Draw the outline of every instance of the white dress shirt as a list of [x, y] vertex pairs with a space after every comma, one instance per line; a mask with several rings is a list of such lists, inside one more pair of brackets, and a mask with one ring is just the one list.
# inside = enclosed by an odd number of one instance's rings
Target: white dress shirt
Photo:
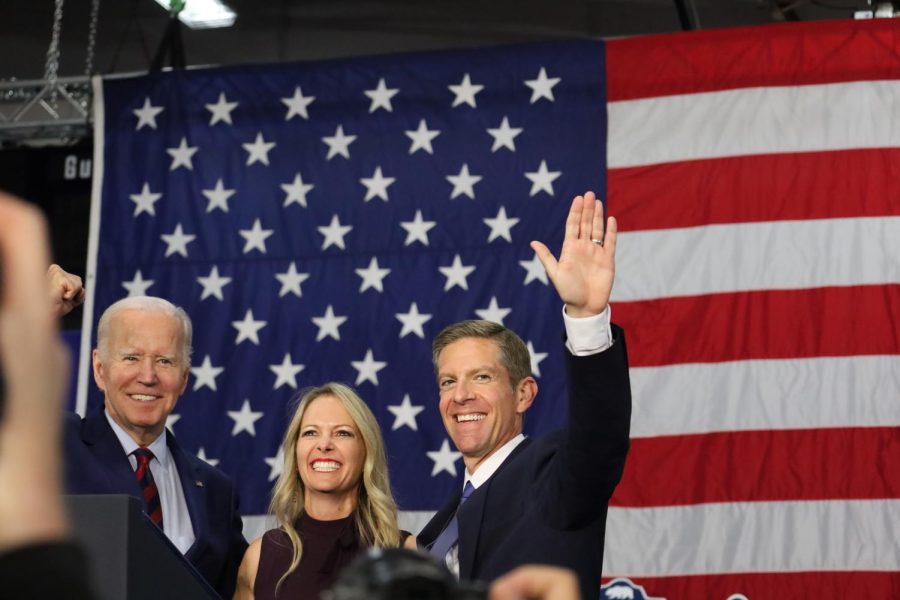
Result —
[[[167, 446], [167, 432], [164, 428], [163, 433], [147, 447], [155, 456], [150, 462], [149, 467], [159, 493], [163, 519], [163, 531], [170, 540], [183, 554], [187, 552], [196, 540], [177, 468]], [[122, 446], [133, 469], [137, 469], [137, 462], [133, 452], [140, 447], [106, 412], [105, 415]]]

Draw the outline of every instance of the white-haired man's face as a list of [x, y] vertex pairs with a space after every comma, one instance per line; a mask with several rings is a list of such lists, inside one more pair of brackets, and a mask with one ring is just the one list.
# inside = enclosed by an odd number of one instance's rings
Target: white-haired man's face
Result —
[[183, 341], [181, 328], [177, 319], [166, 313], [137, 310], [122, 310], [111, 319], [103, 354], [95, 350], [93, 356], [94, 379], [105, 396], [105, 407], [111, 418], [140, 445], [148, 445], [162, 433], [166, 420], [186, 386], [189, 372], [185, 357], [181, 354]]

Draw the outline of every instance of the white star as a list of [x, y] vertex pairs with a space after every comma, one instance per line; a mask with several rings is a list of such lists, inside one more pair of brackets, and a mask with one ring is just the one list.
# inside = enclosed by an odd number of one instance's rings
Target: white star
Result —
[[416, 432], [418, 430], [417, 425], [416, 416], [426, 408], [424, 406], [416, 405], [412, 405], [409, 395], [405, 394], [400, 405], [391, 405], [387, 406], [388, 410], [396, 416], [392, 427], [392, 431], [407, 426]]
[[499, 237], [504, 238], [507, 242], [512, 242], [511, 235], [511, 228], [517, 224], [520, 220], [519, 218], [508, 218], [505, 207], [501, 206], [495, 218], [484, 218], [483, 221], [491, 230], [488, 237], [488, 243]]
[[383, 177], [381, 166], [377, 166], [371, 178], [360, 178], [359, 182], [367, 188], [367, 192], [364, 201], [367, 202], [375, 197], [380, 198], [387, 203], [388, 197], [387, 188], [395, 182], [396, 178], [392, 177]]
[[281, 283], [281, 287], [279, 293], [280, 298], [290, 293], [294, 294], [298, 297], [302, 297], [301, 284], [311, 276], [307, 273], [297, 273], [295, 262], [291, 262], [287, 270], [282, 273], [275, 273], [276, 279]]
[[411, 333], [424, 340], [425, 336], [423, 325], [432, 318], [432, 315], [419, 313], [417, 305], [414, 301], [411, 305], [408, 313], [396, 313], [395, 317], [403, 324], [400, 332], [399, 337], [402, 338]]
[[287, 195], [282, 206], [286, 207], [295, 202], [299, 204], [303, 207], [307, 207], [306, 194], [316, 187], [312, 184], [303, 183], [302, 175], [298, 171], [292, 183], [281, 184], [281, 188]]
[[219, 178], [214, 188], [209, 190], [201, 190], [201, 192], [208, 200], [206, 212], [209, 213], [218, 208], [227, 213], [229, 211], [228, 200], [235, 193], [235, 189], [224, 189], [223, 180]]
[[224, 371], [224, 367], [217, 367], [213, 366], [209, 355], [206, 355], [202, 363], [199, 367], [191, 367], [191, 373], [196, 377], [193, 388], [193, 392], [205, 386], [216, 392], [217, 390], [215, 378]]
[[464, 266], [461, 261], [460, 255], [456, 254], [450, 267], [439, 267], [439, 271], [447, 278], [444, 289], [446, 292], [455, 285], [459, 285], [463, 289], [468, 290], [467, 277], [475, 270], [476, 266]]
[[446, 178], [453, 186], [450, 198], [453, 199], [463, 194], [472, 199], [475, 199], [474, 185], [480, 181], [483, 177], [478, 175], [474, 175], [470, 174], [467, 164], [464, 163], [461, 168], [459, 174], [446, 176]]
[[196, 457], [202, 460], [211, 466], [216, 467], [220, 461], [218, 459], [214, 459], [206, 456], [205, 450], [202, 446], [198, 450]]
[[140, 270], [137, 270], [133, 280], [123, 282], [122, 285], [128, 292], [128, 297], [138, 296], [142, 296], [146, 295], [148, 288], [154, 284], [154, 280], [144, 280]]
[[472, 85], [469, 73], [466, 73], [459, 85], [451, 85], [447, 87], [456, 95], [452, 105], [453, 108], [462, 104], [467, 104], [476, 109], [476, 104], [475, 95], [483, 89], [484, 85]]
[[172, 162], [169, 170], [172, 171], [182, 165], [189, 170], [193, 170], [192, 157], [198, 150], [197, 146], [192, 147], [187, 145], [186, 137], [182, 137], [179, 146], [174, 148], [167, 148], [166, 151], [172, 158]]
[[166, 419], [166, 426], [169, 430], [173, 430], [174, 425], [180, 420], [181, 416], [175, 413], [170, 413]]
[[326, 309], [325, 314], [321, 317], [313, 317], [312, 320], [319, 329], [316, 339], [317, 343], [326, 337], [331, 337], [336, 340], [340, 341], [339, 327], [348, 320], [346, 316], [335, 316], [332, 305], [328, 305]]
[[265, 141], [261, 132], [258, 132], [254, 142], [252, 143], [243, 143], [242, 147], [248, 152], [248, 156], [246, 166], [250, 166], [256, 162], [260, 162], [267, 166], [270, 165], [268, 155], [269, 151], [276, 146], [276, 143]]
[[431, 474], [432, 478], [433, 477], [445, 470], [456, 478], [457, 473], [456, 462], [463, 456], [460, 452], [451, 450], [448, 440], [444, 439], [440, 448], [438, 451], [430, 451], [426, 452], [428, 458], [435, 462]]
[[541, 376], [539, 365], [548, 355], [548, 353], [542, 353], [536, 352], [532, 342], [528, 340], [527, 347], [530, 356], [531, 368], [532, 374], [537, 377]]
[[378, 381], [377, 372], [383, 369], [387, 366], [387, 362], [375, 361], [372, 350], [368, 349], [364, 358], [362, 361], [351, 361], [352, 367], [358, 371], [358, 375], [355, 381], [355, 385], [359, 385], [364, 381], [368, 381], [378, 386]]
[[428, 130], [425, 119], [421, 119], [417, 130], [406, 130], [405, 133], [412, 141], [409, 151], [409, 155], [421, 149], [425, 151], [429, 154], [433, 154], [433, 150], [431, 142], [435, 138], [440, 134], [440, 130]]
[[475, 310], [475, 312], [478, 316], [481, 319], [494, 322], [503, 325], [503, 319], [511, 313], [511, 308], [503, 308], [499, 307], [496, 297], [493, 296], [487, 308]]
[[141, 194], [132, 194], [128, 197], [135, 203], [135, 209], [133, 215], [135, 217], [142, 212], [146, 212], [155, 217], [155, 211], [154, 204], [162, 197], [162, 193], [151, 193], [148, 182], [145, 182], [140, 193]]
[[544, 284], [545, 286], [549, 284], [547, 273], [539, 259], [535, 253], [531, 261], [519, 261], [519, 264], [527, 271], [523, 285], [527, 285], [532, 281], [537, 280]]
[[318, 226], [317, 229], [325, 238], [322, 246], [322, 250], [327, 249], [330, 245], [335, 245], [341, 249], [345, 249], [344, 236], [354, 228], [349, 225], [341, 225], [338, 216], [335, 214], [328, 226]]
[[392, 112], [391, 98], [400, 91], [396, 88], [386, 88], [385, 79], [381, 77], [376, 88], [371, 90], [365, 90], [364, 93], [371, 99], [371, 103], [369, 109], [370, 114], [381, 108], [389, 112]]
[[541, 98], [545, 98], [551, 101], [555, 100], [553, 94], [553, 87], [559, 83], [561, 79], [557, 77], [555, 78], [548, 78], [545, 68], [542, 66], [536, 79], [524, 81], [525, 85], [532, 89], [532, 93], [530, 101], [531, 105]]
[[165, 234], [161, 235], [161, 239], [168, 245], [165, 254], [165, 258], [171, 255], [177, 253], [186, 258], [188, 257], [187, 244], [193, 241], [197, 235], [189, 234], [185, 234], [179, 222], [172, 234]]
[[321, 139], [329, 148], [326, 158], [328, 160], [332, 159], [335, 155], [340, 155], [348, 159], [350, 158], [349, 145], [358, 137], [355, 135], [345, 135], [343, 130], [342, 125], [338, 125], [334, 136], [326, 136]]
[[552, 183], [561, 175], [561, 171], [548, 171], [546, 161], [542, 160], [538, 170], [534, 172], [526, 172], [525, 177], [529, 179], [532, 183], [531, 189], [529, 195], [531, 197], [535, 196], [538, 192], [544, 191], [552, 197], [554, 193]]
[[429, 245], [428, 235], [428, 231], [434, 227], [436, 223], [435, 221], [423, 221], [421, 210], [417, 210], [413, 221], [404, 222], [400, 222], [400, 226], [408, 232], [405, 241], [405, 246], [408, 246], [417, 241], [427, 246]]
[[255, 426], [255, 422], [263, 417], [263, 412], [258, 412], [252, 411], [249, 400], [245, 399], [240, 411], [227, 411], [228, 416], [235, 421], [231, 434], [233, 437], [244, 430], [254, 436], [256, 435]]
[[272, 390], [276, 390], [283, 385], [287, 385], [294, 389], [297, 389], [296, 375], [305, 369], [304, 364], [293, 364], [289, 353], [286, 353], [281, 364], [269, 365], [270, 370], [276, 374], [276, 380]]
[[265, 244], [266, 239], [272, 235], [274, 230], [262, 229], [261, 223], [258, 217], [250, 230], [239, 230], [239, 234], [245, 239], [245, 244], [242, 252], [246, 254], [255, 249], [265, 254], [267, 250]]
[[227, 277], [220, 277], [217, 266], [213, 266], [208, 276], [203, 276], [197, 277], [197, 282], [203, 286], [200, 301], [212, 296], [221, 301], [224, 301], [223, 291], [223, 287], [231, 282], [233, 278]]
[[383, 292], [383, 279], [390, 273], [390, 269], [384, 268], [380, 268], [376, 257], [372, 257], [368, 267], [364, 269], [355, 269], [356, 274], [362, 278], [362, 282], [359, 291], [360, 293], [370, 288], [374, 288], [379, 292]]
[[228, 102], [223, 92], [220, 93], [217, 103], [207, 104], [205, 106], [211, 113], [211, 118], [209, 124], [211, 126], [220, 121], [223, 121], [230, 125], [232, 124], [231, 111], [235, 109], [239, 104], [238, 102]]
[[235, 346], [245, 340], [249, 340], [256, 345], [260, 344], [258, 333], [261, 329], [267, 325], [267, 321], [256, 321], [253, 317], [252, 310], [248, 309], [243, 320], [231, 322], [232, 326], [238, 331], [235, 341]]
[[288, 108], [285, 120], [289, 120], [294, 116], [299, 116], [306, 120], [308, 119], [307, 107], [315, 100], [315, 96], [308, 96], [304, 97], [301, 89], [299, 86], [295, 88], [294, 95], [288, 98], [281, 98], [281, 100]]
[[264, 459], [266, 463], [270, 468], [270, 472], [268, 481], [273, 481], [280, 477], [283, 471], [284, 459], [283, 447], [279, 446], [279, 449], [274, 457], [268, 457]]
[[516, 150], [514, 141], [517, 136], [522, 133], [523, 128], [511, 128], [509, 124], [508, 118], [504, 116], [499, 128], [488, 128], [487, 131], [494, 139], [491, 151], [495, 152], [499, 149], [504, 147], [514, 152]]
[[145, 97], [145, 102], [141, 108], [133, 110], [133, 114], [139, 119], [134, 130], [138, 130], [147, 125], [153, 129], [157, 129], [156, 116], [165, 109], [161, 106], [153, 106], [150, 101], [149, 97]]

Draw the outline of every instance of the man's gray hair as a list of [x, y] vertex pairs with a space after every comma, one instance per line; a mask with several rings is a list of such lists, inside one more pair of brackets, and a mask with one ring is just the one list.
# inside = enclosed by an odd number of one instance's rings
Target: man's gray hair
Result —
[[466, 320], [448, 326], [437, 335], [432, 344], [433, 362], [436, 374], [438, 374], [438, 363], [441, 352], [449, 345], [456, 341], [467, 338], [489, 339], [495, 343], [499, 352], [500, 361], [507, 371], [510, 379], [510, 384], [514, 387], [525, 378], [531, 375], [531, 365], [530, 354], [524, 341], [510, 329], [494, 322], [483, 320]]
[[122, 311], [131, 310], [166, 314], [174, 318], [181, 328], [182, 338], [181, 358], [188, 369], [191, 363], [192, 347], [192, 323], [190, 318], [183, 309], [162, 298], [149, 296], [135, 296], [122, 299], [112, 304], [104, 311], [99, 320], [97, 332], [97, 346], [101, 359], [108, 359], [108, 341], [110, 325], [113, 318]]

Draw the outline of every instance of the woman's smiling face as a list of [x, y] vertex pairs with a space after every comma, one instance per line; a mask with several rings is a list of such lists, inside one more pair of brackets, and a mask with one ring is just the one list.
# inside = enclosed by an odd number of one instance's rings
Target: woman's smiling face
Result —
[[365, 458], [365, 446], [359, 430], [348, 412], [337, 398], [331, 395], [323, 395], [312, 401], [308, 406], [302, 418], [296, 452], [298, 470], [307, 494], [351, 495], [356, 502]]

